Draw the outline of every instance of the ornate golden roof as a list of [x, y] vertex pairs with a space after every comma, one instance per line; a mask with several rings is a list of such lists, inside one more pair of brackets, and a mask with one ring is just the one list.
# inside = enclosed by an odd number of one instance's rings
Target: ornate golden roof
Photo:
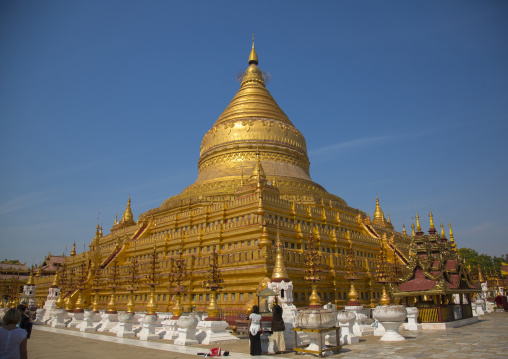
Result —
[[341, 198], [330, 194], [322, 187], [311, 179], [309, 169], [310, 164], [307, 153], [305, 138], [278, 105], [266, 88], [265, 75], [258, 67], [258, 57], [253, 44], [249, 59], [249, 66], [242, 75], [240, 89], [209, 131], [203, 137], [198, 165], [199, 173], [196, 182], [187, 188], [179, 195], [166, 200], [162, 206], [168, 205], [173, 200], [202, 196], [233, 195], [242, 182], [242, 173], [251, 173], [259, 156], [262, 166], [266, 172], [273, 176], [282, 195], [313, 195], [346, 204]]

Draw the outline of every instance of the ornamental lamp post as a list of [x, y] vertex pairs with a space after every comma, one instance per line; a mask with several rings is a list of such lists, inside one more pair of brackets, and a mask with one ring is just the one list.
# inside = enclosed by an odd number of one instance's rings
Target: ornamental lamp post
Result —
[[207, 308], [208, 317], [204, 320], [209, 321], [220, 321], [219, 311], [220, 312], [217, 302], [217, 291], [223, 288], [221, 284], [225, 282], [221, 277], [220, 271], [218, 267], [218, 254], [215, 249], [215, 245], [214, 244], [212, 252], [210, 256], [210, 266], [208, 270], [207, 278], [203, 283], [203, 288], [210, 289], [210, 302]]

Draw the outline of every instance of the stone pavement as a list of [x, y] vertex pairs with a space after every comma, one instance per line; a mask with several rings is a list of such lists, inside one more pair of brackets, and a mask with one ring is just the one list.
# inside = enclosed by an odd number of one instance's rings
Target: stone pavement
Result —
[[[378, 337], [362, 337], [360, 343], [343, 347], [340, 352], [332, 357], [349, 358], [498, 358], [508, 357], [508, 312], [489, 314], [482, 316], [480, 322], [468, 326], [440, 331], [400, 332], [408, 339], [402, 342], [380, 342]], [[76, 330], [56, 329], [45, 326], [35, 326], [28, 344], [29, 358], [63, 358], [90, 359], [97, 358], [120, 359], [134, 358], [138, 359], [151, 358], [155, 359], [162, 358], [173, 359], [202, 358], [196, 353], [207, 351], [207, 348], [218, 346], [231, 352], [231, 359], [246, 359], [250, 357], [247, 337], [235, 342], [220, 345], [176, 346], [164, 340], [148, 341], [140, 341], [136, 339], [124, 339], [109, 335], [90, 333], [82, 333]], [[272, 356], [260, 356], [258, 359], [278, 357], [296, 357], [295, 352]]]

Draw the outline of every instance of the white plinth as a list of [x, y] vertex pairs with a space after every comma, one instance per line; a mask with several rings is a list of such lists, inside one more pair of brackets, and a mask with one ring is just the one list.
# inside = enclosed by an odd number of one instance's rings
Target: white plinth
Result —
[[179, 328], [178, 331], [179, 336], [175, 339], [174, 344], [177, 345], [182, 345], [182, 346], [199, 344], [199, 342], [196, 338], [196, 332], [197, 332], [196, 328]]
[[65, 309], [56, 309], [53, 313], [53, 318], [51, 322], [51, 327], [56, 328], [66, 328], [66, 321], [68, 320], [67, 313]]
[[365, 322], [367, 319], [367, 315], [363, 313], [364, 311], [363, 306], [346, 306], [345, 311], [353, 312], [355, 315], [355, 319], [353, 325], [353, 331], [354, 335], [360, 336], [373, 335], [373, 329], [370, 325], [366, 325]]
[[155, 333], [157, 319], [157, 315], [155, 314], [151, 315], [147, 314], [143, 319], [143, 323], [141, 331], [137, 334], [140, 340], [152, 340], [159, 339], [159, 335]]
[[382, 325], [383, 325], [385, 329], [385, 333], [380, 339], [380, 341], [402, 341], [406, 339], [399, 333], [399, 329], [402, 323], [403, 322], [383, 322]]
[[80, 325], [76, 327], [79, 328], [81, 332], [93, 332], [97, 330], [98, 323], [94, 324], [94, 320], [95, 313], [92, 311], [85, 311], [84, 316], [84, 318]]
[[380, 341], [401, 341], [406, 339], [398, 333], [399, 329], [407, 317], [407, 313], [406, 308], [400, 305], [389, 305], [387, 306], [380, 306], [376, 307], [373, 311], [373, 317], [384, 327], [385, 331], [383, 335], [380, 339]]
[[36, 311], [36, 318], [34, 322], [32, 323], [35, 325], [41, 325], [46, 323], [43, 320], [44, 315], [45, 311], [45, 309], [43, 308], [38, 308]]
[[228, 324], [224, 321], [208, 321], [204, 320], [199, 322], [198, 327], [199, 333], [197, 334], [197, 338], [201, 344], [223, 343], [232, 342], [240, 339], [226, 331]]
[[374, 324], [373, 323], [374, 330], [373, 336], [382, 336], [384, 335], [386, 331], [382, 323], [376, 320]]
[[163, 335], [162, 339], [171, 340], [175, 340], [178, 336], [178, 319], [171, 319], [167, 320], [162, 322], [162, 323], [164, 335]]
[[[283, 312], [282, 317], [284, 321], [285, 326], [284, 337], [287, 351], [291, 351], [295, 346], [294, 339], [294, 328], [296, 324], [296, 317], [298, 313], [297, 308], [292, 304], [287, 304], [283, 303], [282, 306]], [[305, 332], [302, 331], [297, 333], [297, 337], [298, 345], [303, 345], [304, 343], [308, 343], [308, 337]]]
[[117, 332], [116, 331], [116, 336], [122, 338], [131, 338], [136, 336], [136, 334], [132, 329], [133, 327], [133, 323], [120, 323], [118, 324], [119, 328]]
[[67, 327], [69, 328], [78, 327], [82, 322], [84, 318], [84, 313], [69, 313], [69, 314], [72, 318], [71, 322], [69, 323]]
[[[319, 352], [319, 333], [313, 332], [308, 332], [310, 344], [304, 349]], [[322, 353], [321, 356], [328, 356], [334, 354], [332, 350], [326, 350], [327, 346], [325, 342], [325, 337], [327, 336], [322, 336], [321, 341], [322, 341], [321, 346]]]
[[473, 317], [449, 322], [437, 323], [421, 323], [422, 327], [422, 330], [444, 330], [452, 328], [455, 328], [467, 325], [476, 323], [479, 321], [478, 317]]
[[414, 307], [406, 307], [408, 323], [405, 323], [405, 327], [404, 325], [405, 330], [415, 331], [422, 330], [422, 328], [421, 324], [417, 322], [418, 316], [418, 308]]
[[113, 314], [105, 313], [101, 315], [101, 318], [100, 327], [98, 327], [97, 331], [100, 332], [108, 331], [118, 324], [118, 314]]

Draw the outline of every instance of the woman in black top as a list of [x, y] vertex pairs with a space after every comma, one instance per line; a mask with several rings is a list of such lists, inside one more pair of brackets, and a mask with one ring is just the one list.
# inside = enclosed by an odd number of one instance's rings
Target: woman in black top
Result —
[[27, 332], [27, 339], [29, 339], [31, 334], [32, 328], [32, 323], [28, 315], [26, 315], [26, 311], [27, 307], [25, 305], [21, 304], [17, 306], [17, 308], [21, 313], [21, 319], [19, 325], [19, 327], [26, 330]]
[[284, 336], [285, 326], [282, 316], [284, 310], [276, 303], [273, 307], [272, 313], [273, 313], [272, 325], [272, 329], [275, 345], [275, 349], [276, 353], [285, 352], [286, 349]]

